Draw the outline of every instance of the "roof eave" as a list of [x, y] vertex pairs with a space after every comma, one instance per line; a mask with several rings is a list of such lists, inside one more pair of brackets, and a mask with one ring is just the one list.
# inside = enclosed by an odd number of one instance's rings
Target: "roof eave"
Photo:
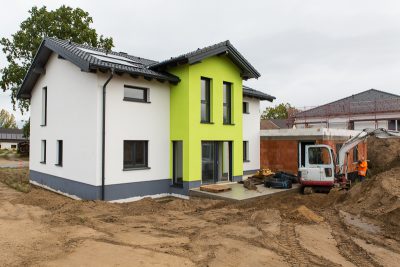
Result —
[[172, 65], [176, 65], [179, 62], [184, 62], [190, 64], [194, 64], [206, 58], [213, 56], [224, 54], [226, 53], [242, 71], [242, 78], [246, 80], [250, 78], [259, 78], [261, 75], [233, 46], [228, 40], [224, 45], [208, 50], [196, 55], [184, 55], [152, 65], [148, 68], [159, 70], [167, 67]]
[[[180, 81], [179, 77], [170, 74], [167, 76], [161, 76], [150, 74], [146, 74], [142, 72], [138, 71], [132, 71], [122, 70], [117, 68], [113, 68], [117, 71], [121, 71], [121, 72], [133, 75], [142, 76], [146, 78], [150, 78], [175, 83], [181, 82]], [[113, 67], [103, 68], [105, 67], [100, 65], [94, 64], [90, 64], [89, 69], [92, 70], [97, 70], [102, 69], [111, 70], [112, 68]]]

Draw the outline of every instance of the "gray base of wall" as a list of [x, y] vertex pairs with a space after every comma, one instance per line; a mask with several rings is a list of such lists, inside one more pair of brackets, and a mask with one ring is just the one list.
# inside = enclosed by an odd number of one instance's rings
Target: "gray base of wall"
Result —
[[244, 176], [239, 175], [241, 176], [233, 176], [232, 178], [232, 182], [237, 182], [242, 181], [243, 177]]
[[[188, 195], [190, 188], [198, 187], [201, 185], [201, 181], [184, 182], [182, 187], [178, 187], [171, 184], [172, 180], [170, 179], [162, 179], [158, 180], [146, 181], [120, 184], [106, 185], [105, 188], [105, 201], [126, 199], [136, 197], [140, 197], [163, 194], [171, 194]], [[50, 188], [56, 191], [86, 200], [97, 200], [101, 199], [101, 186], [96, 186], [67, 179], [31, 170], [30, 171], [30, 180], [39, 184]]]

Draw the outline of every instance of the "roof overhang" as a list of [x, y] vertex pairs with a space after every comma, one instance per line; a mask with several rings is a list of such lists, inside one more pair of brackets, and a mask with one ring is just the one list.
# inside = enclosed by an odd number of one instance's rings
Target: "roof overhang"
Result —
[[71, 62], [85, 72], [91, 72], [99, 70], [103, 72], [113, 69], [117, 74], [127, 73], [135, 77], [142, 76], [146, 79], [156, 79], [162, 81], [168, 81], [172, 83], [177, 83], [181, 80], [175, 75], [159, 73], [159, 75], [155, 75], [153, 71], [146, 73], [132, 69], [120, 68], [117, 66], [107, 66], [91, 63], [80, 56], [73, 49], [69, 49], [65, 47], [51, 38], [45, 38], [41, 43], [39, 47], [32, 63], [25, 76], [21, 86], [17, 93], [17, 98], [26, 99], [30, 99], [32, 90], [40, 76], [40, 75], [45, 74], [45, 67], [48, 60], [53, 52], [57, 54], [61, 57]]
[[260, 100], [264, 100], [272, 102], [277, 98], [275, 97], [270, 95], [254, 89], [243, 85], [243, 96], [249, 97], [252, 98], [256, 98]]

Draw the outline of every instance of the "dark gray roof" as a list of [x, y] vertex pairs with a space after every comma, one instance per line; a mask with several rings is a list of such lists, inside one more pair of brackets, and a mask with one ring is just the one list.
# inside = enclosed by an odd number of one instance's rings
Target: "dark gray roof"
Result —
[[[179, 78], [170, 74], [149, 69], [148, 66], [157, 62], [154, 61], [126, 54], [126, 53], [107, 51], [89, 46], [75, 43], [65, 40], [61, 40], [54, 38], [46, 37], [41, 44], [19, 90], [17, 96], [21, 98], [30, 98], [30, 93], [37, 80], [43, 72], [46, 63], [52, 52], [54, 52], [78, 66], [83, 71], [89, 72], [97, 70], [106, 71], [112, 69], [117, 73], [127, 73], [136, 76], [142, 76], [146, 78], [154, 78], [162, 81], [179, 82]], [[110, 57], [116, 57], [116, 59]]]
[[23, 134], [23, 130], [21, 129], [14, 129], [4, 128], [0, 128], [0, 133], [15, 134]]
[[264, 93], [256, 90], [247, 86], [243, 85], [243, 95], [249, 97], [257, 98], [261, 100], [267, 100], [271, 102], [273, 102], [274, 99], [276, 99], [275, 97]]
[[284, 129], [285, 128], [290, 128], [290, 123], [288, 119], [271, 119], [269, 120], [280, 128]]
[[174, 66], [178, 64], [192, 64], [200, 61], [205, 58], [213, 56], [218, 55], [226, 54], [242, 71], [242, 79], [256, 78], [260, 77], [260, 73], [246, 60], [230, 42], [229, 40], [222, 42], [209, 46], [175, 57], [171, 57], [170, 59], [154, 64], [149, 68], [157, 70], [165, 70], [169, 66]]
[[28, 140], [23, 137], [23, 131], [20, 129], [10, 129], [0, 128], [0, 141], [5, 142], [16, 142]]
[[[184, 61], [188, 63], [193, 63], [209, 56], [225, 53], [237, 64], [242, 68], [243, 72], [242, 76], [247, 78], [260, 76], [259, 74], [235, 48], [227, 41], [182, 55], [160, 63], [156, 61], [133, 56], [125, 53], [119, 52], [107, 51], [86, 45], [78, 44], [65, 40], [61, 40], [56, 38], [46, 37], [41, 44], [18, 92], [16, 97], [23, 98], [30, 98], [30, 94], [39, 77], [45, 71], [44, 68], [52, 52], [68, 60], [77, 66], [83, 71], [89, 72], [97, 70], [104, 71], [112, 69], [117, 73], [128, 73], [134, 76], [142, 76], [148, 79], [153, 78], [163, 81], [169, 81], [175, 83], [180, 82], [179, 78], [164, 71], [166, 66], [176, 62]], [[243, 86], [243, 95], [256, 98], [263, 100], [273, 101], [275, 97], [269, 95], [246, 86]]]
[[299, 118], [308, 117], [315, 117], [340, 115], [353, 114], [363, 114], [385, 112], [400, 111], [400, 96], [382, 91], [374, 89], [370, 89], [354, 95], [314, 108], [298, 113], [295, 117]]

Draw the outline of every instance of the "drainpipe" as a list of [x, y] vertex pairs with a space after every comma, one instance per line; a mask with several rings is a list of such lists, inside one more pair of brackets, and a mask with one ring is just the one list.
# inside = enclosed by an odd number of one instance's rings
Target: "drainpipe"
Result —
[[105, 129], [106, 109], [106, 88], [111, 79], [113, 78], [114, 74], [114, 69], [111, 69], [111, 73], [109, 77], [106, 81], [103, 86], [102, 113], [102, 176], [101, 195], [101, 200], [105, 200]]

